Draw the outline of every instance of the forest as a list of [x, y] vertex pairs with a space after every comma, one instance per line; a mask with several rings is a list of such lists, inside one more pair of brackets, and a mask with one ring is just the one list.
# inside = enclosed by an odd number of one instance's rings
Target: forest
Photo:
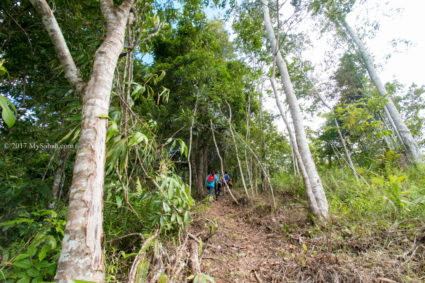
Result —
[[[196, 282], [425, 282], [425, 177], [424, 152], [425, 86], [419, 82], [406, 85], [396, 80], [386, 81], [381, 75], [385, 66], [378, 62], [367, 43], [381, 29], [378, 21], [364, 21], [361, 27], [352, 24], [349, 17], [366, 6], [369, 0], [95, 0], [36, 0], [24, 1], [1, 0], [0, 8], [0, 282]], [[326, 39], [332, 49], [323, 59], [318, 51]], [[217, 179], [210, 197], [208, 176], [215, 172]], [[304, 54], [307, 49], [317, 49], [314, 60]], [[228, 173], [231, 182], [220, 179]]]

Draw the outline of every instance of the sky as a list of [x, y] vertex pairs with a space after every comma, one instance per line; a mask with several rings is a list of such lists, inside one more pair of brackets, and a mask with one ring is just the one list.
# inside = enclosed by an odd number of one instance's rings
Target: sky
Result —
[[[379, 0], [368, 0], [360, 5], [353, 6], [353, 10], [347, 17], [348, 24], [355, 29], [360, 36], [368, 34], [372, 31], [373, 36], [363, 36], [363, 42], [374, 59], [378, 74], [383, 84], [396, 80], [408, 87], [415, 82], [418, 86], [425, 85], [425, 34], [422, 30], [425, 26], [425, 18], [422, 13], [425, 9], [425, 0], [393, 0], [389, 1]], [[330, 71], [324, 62], [326, 51], [331, 56], [330, 60], [337, 64], [342, 53], [335, 52], [331, 44], [334, 39], [329, 35], [319, 35], [313, 38], [312, 48], [303, 53], [304, 58], [312, 61], [316, 67], [313, 77], [322, 83], [329, 81], [334, 69]], [[306, 125], [317, 130], [325, 119], [306, 117]], [[379, 29], [374, 32], [364, 23], [379, 22]], [[271, 112], [275, 112], [273, 105], [269, 104]], [[308, 20], [304, 23], [308, 30]], [[397, 44], [393, 45], [395, 40]]]
[[[368, 0], [360, 5], [355, 5], [347, 18], [347, 22], [361, 35], [374, 30], [367, 28], [365, 22], [379, 22], [379, 29], [375, 31], [373, 36], [367, 36], [362, 39], [364, 43], [373, 57], [379, 76], [384, 83], [396, 80], [408, 87], [413, 83], [419, 85], [425, 85], [425, 31], [425, 17], [423, 13], [425, 9], [425, 0]], [[316, 68], [311, 77], [321, 83], [326, 83], [333, 72], [325, 63], [325, 59], [332, 61], [336, 67], [342, 54], [335, 51], [333, 45], [334, 40], [330, 34], [321, 35], [313, 19], [305, 19], [300, 25], [299, 29], [304, 30], [311, 35], [311, 47], [302, 53], [304, 59], [310, 60]], [[306, 117], [305, 124], [314, 129], [319, 128], [325, 119]], [[265, 104], [267, 110], [274, 114], [279, 114], [273, 99], [268, 99]], [[206, 11], [209, 18], [222, 14], [210, 9]], [[232, 37], [231, 23], [229, 22], [225, 25]], [[283, 130], [279, 119], [276, 124], [280, 130]], [[395, 46], [394, 39], [398, 42]], [[408, 40], [409, 44], [404, 43]]]
[[[423, 13], [425, 9], [425, 0], [367, 0], [362, 3], [353, 7], [353, 9], [347, 17], [347, 22], [361, 35], [371, 32], [373, 28], [367, 28], [365, 23], [379, 22], [379, 29], [374, 32], [373, 36], [363, 36], [363, 41], [374, 59], [378, 74], [384, 84], [396, 80], [408, 87], [413, 83], [420, 86], [425, 84], [425, 17]], [[299, 29], [311, 34], [311, 47], [303, 52], [303, 58], [311, 61], [315, 67], [315, 71], [311, 74], [311, 78], [318, 82], [318, 87], [329, 80], [339, 61], [339, 57], [342, 53], [335, 52], [333, 44], [334, 40], [330, 34], [326, 35], [321, 34], [314, 19], [303, 19]], [[305, 124], [316, 131], [324, 121], [324, 118], [305, 116]], [[217, 9], [207, 8], [206, 12], [208, 19], [220, 18], [224, 15], [224, 11], [218, 11]], [[277, 115], [278, 111], [273, 98], [269, 98], [264, 102], [266, 110]], [[224, 24], [232, 39], [236, 36], [232, 29], [231, 19]], [[278, 118], [275, 123], [280, 131], [285, 132], [283, 124]], [[334, 62], [334, 69], [330, 69], [326, 62]]]
[[[425, 18], [423, 12], [425, 9], [425, 0], [396, 0], [386, 1], [370, 0], [368, 4], [372, 9], [375, 5], [384, 6], [383, 13], [378, 13], [380, 24], [380, 29], [375, 38], [367, 41], [367, 45], [375, 56], [376, 62], [383, 65], [380, 71], [382, 81], [390, 81], [396, 79], [405, 84], [410, 84], [414, 82], [420, 85], [425, 84], [425, 74], [424, 70], [425, 64]], [[402, 44], [393, 49], [391, 43], [392, 39], [405, 39], [411, 42], [410, 47]], [[358, 26], [362, 23], [353, 15], [348, 20]], [[392, 57], [386, 61], [385, 56], [392, 52]], [[393, 9], [401, 9], [398, 15]]]

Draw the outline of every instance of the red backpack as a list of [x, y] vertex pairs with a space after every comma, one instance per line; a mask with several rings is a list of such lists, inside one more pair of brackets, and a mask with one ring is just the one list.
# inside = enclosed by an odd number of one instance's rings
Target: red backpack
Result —
[[215, 180], [215, 176], [216, 175], [212, 174], [208, 176], [207, 182], [210, 184]]

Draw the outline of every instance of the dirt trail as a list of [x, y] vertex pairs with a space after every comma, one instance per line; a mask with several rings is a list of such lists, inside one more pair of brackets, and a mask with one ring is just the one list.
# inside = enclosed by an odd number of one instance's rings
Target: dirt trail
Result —
[[418, 282], [415, 278], [425, 270], [423, 258], [420, 254], [425, 254], [422, 248], [420, 252], [412, 253], [411, 243], [406, 238], [404, 232], [385, 234], [381, 231], [360, 234], [350, 232], [347, 227], [334, 223], [325, 229], [313, 225], [307, 214], [304, 204], [293, 200], [289, 201], [284, 195], [279, 197], [287, 200], [285, 205], [281, 205], [274, 211], [267, 201], [259, 199], [252, 205], [235, 205], [228, 194], [207, 207], [205, 204], [195, 216], [189, 230], [192, 239], [202, 239], [201, 272], [213, 276], [216, 282], [399, 282], [403, 281]]
[[202, 216], [210, 228], [215, 230], [207, 241], [207, 243], [202, 255], [202, 264], [201, 269], [203, 273], [213, 276], [216, 282], [262, 282], [265, 280], [268, 282], [274, 281], [281, 282], [282, 276], [281, 272], [277, 275], [273, 276], [273, 267], [278, 267], [279, 263], [276, 259], [283, 256], [279, 253], [285, 241], [283, 237], [274, 232], [268, 233], [262, 229], [257, 228], [246, 220], [247, 210], [245, 207], [238, 207], [233, 205], [230, 198], [226, 196], [214, 202]]

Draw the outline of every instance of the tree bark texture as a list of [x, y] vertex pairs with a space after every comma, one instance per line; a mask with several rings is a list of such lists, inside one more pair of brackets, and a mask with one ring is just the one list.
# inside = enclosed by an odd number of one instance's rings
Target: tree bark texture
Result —
[[[422, 157], [416, 141], [414, 140], [413, 136], [408, 128], [405, 124], [400, 114], [392, 100], [391, 97], [388, 97], [388, 101], [386, 105], [387, 110], [395, 125], [395, 130], [397, 130], [401, 137], [402, 141], [406, 148], [409, 155], [410, 159], [413, 163], [422, 163]], [[367, 70], [369, 74], [370, 78], [376, 87], [381, 96], [385, 96], [388, 94], [376, 71], [371, 57], [362, 42], [354, 31], [347, 23], [344, 19], [340, 21], [343, 26], [357, 47], [365, 64]]]
[[190, 194], [192, 191], [192, 175], [191, 156], [192, 149], [193, 133], [193, 127], [197, 110], [198, 95], [197, 93], [197, 98], [195, 104], [194, 112], [191, 118], [191, 124], [189, 132], [190, 136], [189, 140], [188, 155], [187, 157], [188, 161], [189, 176], [188, 178]]
[[45, 0], [31, 0], [31, 2], [42, 19], [43, 25], [48, 32], [65, 73], [65, 77], [74, 89], [82, 94], [82, 123], [78, 149], [74, 166], [69, 202], [67, 222], [55, 279], [59, 282], [70, 282], [77, 280], [104, 282], [104, 263], [102, 242], [103, 232], [102, 226], [103, 216], [103, 193], [107, 120], [99, 116], [108, 114], [110, 95], [114, 73], [118, 58], [123, 48], [126, 26], [128, 21], [130, 8], [133, 4], [133, 0], [124, 0], [119, 7], [114, 7], [113, 0], [100, 0], [100, 7], [107, 24], [107, 33], [104, 41], [95, 53], [92, 73], [88, 82], [83, 83], [54, 16]]
[[262, 1], [263, 5], [264, 19], [268, 38], [271, 44], [273, 56], [276, 56], [276, 63], [279, 69], [283, 88], [287, 99], [294, 126], [298, 148], [308, 176], [308, 180], [310, 184], [319, 209], [317, 217], [321, 217], [325, 219], [329, 219], [328, 210], [328, 204], [324, 190], [311, 153], [307, 141], [306, 135], [304, 130], [302, 114], [291, 82], [286, 64], [281, 53], [277, 48], [277, 42], [271, 22], [268, 5], [266, 1]]
[[298, 149], [297, 143], [291, 127], [286, 118], [285, 112], [281, 103], [279, 99], [275, 81], [273, 77], [270, 79], [276, 102], [282, 118], [287, 128], [290, 139], [290, 144], [294, 153], [296, 158], [296, 162], [298, 163], [304, 182], [305, 187], [311, 210], [314, 215], [319, 215], [319, 210], [316, 198], [312, 191], [311, 186], [309, 182], [309, 178], [302, 160], [300, 153]]
[[198, 198], [202, 198], [206, 192], [205, 186], [208, 166], [207, 157], [207, 148], [203, 142], [198, 138], [196, 141], [196, 145], [194, 148], [192, 158], [193, 164], [192, 162], [193, 176], [193, 183], [194, 195]]
[[58, 193], [63, 173], [64, 173], [65, 169], [66, 162], [70, 153], [70, 149], [62, 149], [59, 158], [58, 163], [58, 167], [55, 173], [54, 180], [52, 186], [52, 192], [53, 200], [54, 201], [49, 204], [49, 209], [54, 209], [58, 200]]
[[48, 33], [51, 40], [54, 46], [55, 51], [62, 66], [64, 71], [65, 77], [70, 84], [80, 95], [85, 85], [85, 84], [81, 77], [79, 69], [76, 66], [65, 41], [64, 37], [51, 9], [45, 0], [29, 0], [41, 18], [44, 27]]

